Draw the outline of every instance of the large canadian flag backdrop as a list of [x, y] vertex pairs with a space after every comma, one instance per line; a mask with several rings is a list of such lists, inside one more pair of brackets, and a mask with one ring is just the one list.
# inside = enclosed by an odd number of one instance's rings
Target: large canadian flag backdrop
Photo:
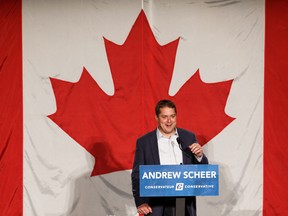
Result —
[[94, 215], [133, 216], [137, 214], [132, 195], [130, 176], [137, 137], [155, 128], [154, 107], [158, 99], [169, 98], [176, 102], [178, 109], [178, 126], [194, 131], [211, 164], [218, 164], [220, 169], [220, 194], [216, 197], [197, 197], [198, 214], [208, 216], [288, 215], [287, 200], [287, 148], [285, 144], [287, 119], [287, 73], [288, 3], [284, 1], [262, 0], [225, 0], [221, 1], [151, 0], [108, 0], [64, 0], [58, 1], [18, 0], [10, 1], [0, 0], [0, 215], [54, 216], [58, 215], [89, 216]]

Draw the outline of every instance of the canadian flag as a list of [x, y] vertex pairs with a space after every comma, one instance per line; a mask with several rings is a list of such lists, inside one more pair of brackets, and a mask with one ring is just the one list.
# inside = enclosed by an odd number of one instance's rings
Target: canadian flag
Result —
[[58, 215], [87, 216], [94, 215], [133, 216], [137, 214], [132, 194], [130, 176], [137, 137], [155, 128], [154, 107], [158, 99], [169, 98], [174, 100], [178, 108], [178, 126], [194, 131], [211, 164], [218, 164], [220, 171], [220, 194], [216, 197], [197, 197], [197, 211], [199, 215], [211, 216], [288, 215], [287, 201], [287, 148], [285, 142], [287, 138], [287, 74], [288, 2], [284, 0], [238, 0], [209, 1], [161, 0], [156, 1], [114, 0], [64, 0], [58, 1], [18, 0], [10, 1], [0, 0], [0, 215], [54, 216]]

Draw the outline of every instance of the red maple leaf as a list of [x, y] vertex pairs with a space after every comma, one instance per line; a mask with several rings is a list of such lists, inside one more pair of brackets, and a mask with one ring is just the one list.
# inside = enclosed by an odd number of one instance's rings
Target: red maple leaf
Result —
[[134, 155], [136, 138], [156, 127], [154, 108], [157, 101], [161, 99], [171, 99], [176, 103], [178, 110], [178, 126], [188, 129], [196, 133], [199, 141], [202, 145], [208, 142], [229, 124], [233, 119], [225, 114], [224, 109], [232, 81], [208, 84], [202, 82], [198, 71], [185, 83], [175, 96], [169, 96], [168, 91], [172, 76], [176, 51], [179, 39], [163, 46], [158, 44], [151, 30], [145, 14], [141, 11], [128, 37], [123, 45], [117, 45], [105, 39], [105, 44], [115, 89], [114, 95], [110, 96], [103, 92], [84, 67], [80, 80], [75, 83], [50, 78], [56, 99], [57, 111], [49, 117], [70, 136], [95, 157], [95, 164], [91, 176], [98, 175], [122, 170], [131, 169]]

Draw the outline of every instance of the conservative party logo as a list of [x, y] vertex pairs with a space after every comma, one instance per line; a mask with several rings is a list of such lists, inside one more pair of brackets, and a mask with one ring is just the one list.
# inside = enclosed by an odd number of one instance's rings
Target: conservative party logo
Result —
[[184, 183], [176, 183], [176, 185], [175, 190], [178, 191], [182, 191], [184, 187]]

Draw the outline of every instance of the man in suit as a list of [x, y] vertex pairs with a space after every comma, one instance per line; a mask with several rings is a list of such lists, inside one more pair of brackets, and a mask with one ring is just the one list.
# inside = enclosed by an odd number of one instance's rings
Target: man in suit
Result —
[[[208, 164], [208, 159], [204, 154], [201, 145], [198, 144], [194, 133], [180, 128], [176, 127], [177, 119], [177, 110], [175, 104], [169, 100], [162, 100], [157, 103], [155, 110], [156, 120], [158, 123], [158, 128], [150, 132], [139, 138], [136, 143], [136, 148], [132, 173], [131, 175], [132, 181], [132, 190], [138, 213], [141, 214], [155, 216], [175, 216], [175, 212], [176, 198], [170, 197], [139, 197], [139, 165], [189, 164]], [[196, 216], [196, 197], [187, 197], [185, 200], [185, 216]]]

